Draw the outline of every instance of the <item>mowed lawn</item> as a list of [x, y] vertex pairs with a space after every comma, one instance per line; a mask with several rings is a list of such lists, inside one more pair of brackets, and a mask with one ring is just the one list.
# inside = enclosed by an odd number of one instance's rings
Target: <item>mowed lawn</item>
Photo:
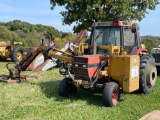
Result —
[[[58, 91], [58, 87], [60, 82], [63, 78], [58, 71], [58, 67], [48, 71], [42, 72], [34, 72], [30, 71], [21, 73], [33, 76], [37, 76], [37, 79], [34, 78], [33, 80], [27, 81], [17, 84], [8, 85], [4, 83], [0, 83], [0, 120], [137, 120], [149, 112], [156, 110], [160, 110], [160, 77], [158, 77], [154, 92], [147, 94], [138, 94], [137, 92], [129, 94], [121, 93], [121, 100], [117, 107], [110, 108], [103, 106], [100, 93], [92, 92], [83, 90], [79, 88], [77, 96], [72, 97], [68, 98], [63, 98], [59, 96]], [[5, 66], [7, 62], [0, 62], [0, 74], [9, 74]]]

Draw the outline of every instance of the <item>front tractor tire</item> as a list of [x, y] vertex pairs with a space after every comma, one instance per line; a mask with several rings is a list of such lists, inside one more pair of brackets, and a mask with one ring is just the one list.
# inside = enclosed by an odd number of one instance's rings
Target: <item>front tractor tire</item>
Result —
[[107, 82], [103, 90], [102, 96], [102, 100], [103, 104], [107, 107], [112, 107], [117, 106], [117, 105], [120, 100], [120, 90], [118, 84], [114, 82], [109, 82], [108, 84]]
[[140, 59], [140, 91], [146, 94], [147, 93], [149, 93], [153, 91], [156, 81], [157, 77], [157, 73], [156, 64], [154, 58], [152, 56], [145, 54], [147, 55], [143, 55]]
[[13, 62], [17, 62], [21, 61], [23, 57], [23, 53], [24, 49], [21, 45], [18, 45], [14, 47], [11, 52], [11, 59]]
[[68, 82], [72, 80], [69, 78], [64, 78], [60, 83], [59, 88], [59, 92], [60, 96], [65, 97], [69, 97], [77, 94], [77, 87], [70, 83], [71, 82]]

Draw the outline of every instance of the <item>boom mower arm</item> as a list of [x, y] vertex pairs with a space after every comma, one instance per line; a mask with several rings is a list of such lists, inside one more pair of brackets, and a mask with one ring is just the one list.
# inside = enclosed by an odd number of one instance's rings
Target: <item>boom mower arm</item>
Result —
[[[53, 47], [49, 47], [44, 45], [45, 44], [41, 44], [36, 50], [36, 51], [31, 52], [31, 50], [27, 55], [27, 56], [22, 59], [14, 68], [9, 68], [7, 64], [7, 68], [9, 72], [9, 76], [12, 78], [18, 78], [22, 77], [20, 75], [21, 71], [25, 71], [28, 67], [33, 61], [37, 56], [39, 53], [43, 53], [45, 57], [45, 59], [49, 59], [47, 58], [52, 57], [68, 62], [71, 62], [72, 60], [72, 55], [66, 52], [60, 50]], [[48, 52], [51, 50], [61, 52], [67, 56], [65, 56], [58, 55]]]

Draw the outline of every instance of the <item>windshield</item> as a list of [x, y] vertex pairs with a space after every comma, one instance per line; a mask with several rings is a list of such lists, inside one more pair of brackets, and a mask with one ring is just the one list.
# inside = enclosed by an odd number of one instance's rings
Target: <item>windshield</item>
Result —
[[124, 46], [133, 46], [135, 43], [135, 38], [134, 33], [131, 32], [131, 28], [124, 27], [124, 34], [123, 32], [124, 36]]
[[[95, 38], [98, 46], [99, 45], [120, 45], [120, 28], [108, 28], [102, 27], [104, 28], [96, 28], [95, 31]], [[92, 36], [92, 40], [93, 42], [93, 38]]]
[[[113, 27], [115, 28], [109, 27], [102, 27], [98, 28], [98, 26], [95, 30], [95, 39], [97, 43], [97, 46], [104, 45], [112, 45], [117, 46], [115, 45], [120, 45], [120, 38], [121, 40], [120, 35], [120, 26], [119, 28], [117, 27], [118, 28]], [[107, 50], [97, 50], [97, 53], [100, 54], [107, 54], [110, 52]], [[92, 35], [92, 44], [93, 42], [93, 33]]]
[[123, 32], [124, 40], [124, 50], [127, 51], [128, 54], [131, 54], [134, 46], [135, 44], [135, 48], [137, 46], [136, 43], [135, 39], [135, 35], [136, 34], [132, 33], [131, 28], [125, 27], [124, 28]]

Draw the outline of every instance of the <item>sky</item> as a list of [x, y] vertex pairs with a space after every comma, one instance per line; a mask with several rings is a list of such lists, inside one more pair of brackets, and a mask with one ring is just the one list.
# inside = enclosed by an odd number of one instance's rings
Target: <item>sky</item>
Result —
[[[62, 7], [58, 7], [58, 6], [53, 10], [50, 9], [51, 6], [50, 1], [51, 0], [0, 0], [0, 22], [6, 22], [15, 20], [19, 20], [33, 24], [40, 24], [45, 25], [52, 26], [58, 30], [60, 31], [67, 32], [73, 32], [72, 29], [74, 25], [67, 25], [63, 26], [62, 23], [62, 16], [60, 15], [60, 11], [62, 11], [65, 9]], [[156, 36], [160, 36], [160, 5], [157, 5], [156, 10], [148, 10], [149, 13], [146, 16], [142, 21], [138, 22], [140, 27], [140, 35], [143, 36], [149, 35]]]

